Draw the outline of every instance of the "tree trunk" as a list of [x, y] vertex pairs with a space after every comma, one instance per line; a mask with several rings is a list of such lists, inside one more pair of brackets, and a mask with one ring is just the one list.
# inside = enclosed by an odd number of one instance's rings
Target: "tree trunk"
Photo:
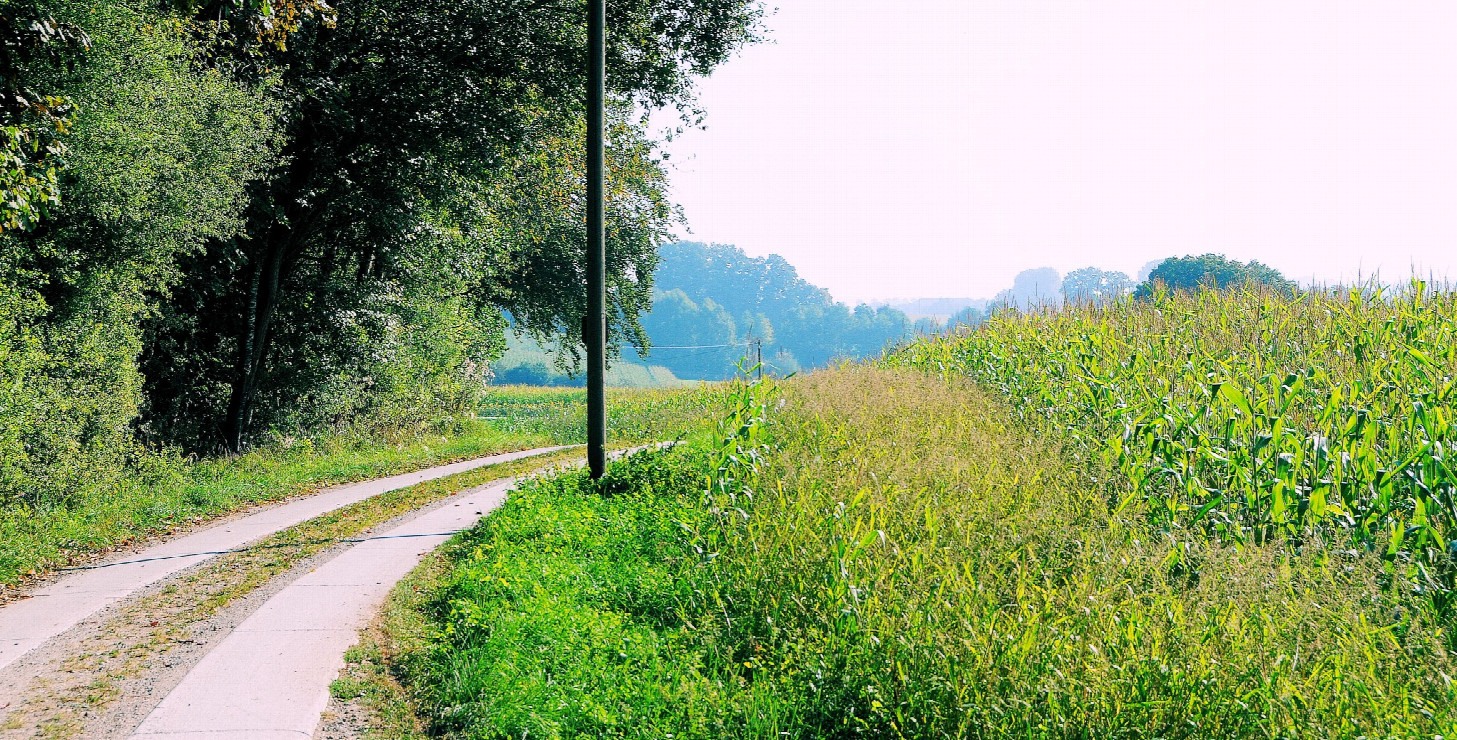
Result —
[[285, 240], [276, 228], [266, 243], [260, 263], [256, 266], [250, 288], [246, 319], [239, 343], [235, 377], [224, 423], [224, 442], [230, 452], [239, 453], [245, 451], [254, 402], [263, 372], [270, 338], [270, 327], [277, 308], [287, 251]]

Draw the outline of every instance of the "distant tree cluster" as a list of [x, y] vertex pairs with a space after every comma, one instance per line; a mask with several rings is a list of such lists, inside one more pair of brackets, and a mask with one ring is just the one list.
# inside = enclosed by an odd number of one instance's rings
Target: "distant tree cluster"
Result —
[[1135, 281], [1125, 273], [1092, 267], [1075, 270], [1063, 276], [1050, 267], [1026, 270], [1016, 276], [1012, 287], [1002, 291], [993, 299], [990, 311], [1014, 309], [1023, 311], [1058, 307], [1064, 304], [1087, 305], [1102, 305], [1129, 295], [1138, 300], [1150, 299], [1161, 285], [1165, 290], [1186, 291], [1204, 288], [1223, 289], [1252, 285], [1264, 286], [1286, 295], [1294, 295], [1299, 287], [1273, 268], [1256, 261], [1241, 263], [1217, 254], [1206, 254], [1198, 256], [1175, 257], [1148, 263], [1141, 272], [1142, 281]]
[[[1057, 309], [1066, 305], [1098, 306], [1131, 296], [1145, 300], [1160, 284], [1169, 290], [1220, 289], [1255, 283], [1292, 295], [1297, 287], [1277, 271], [1258, 262], [1239, 263], [1214, 254], [1153, 261], [1144, 267], [1145, 281], [1138, 283], [1126, 273], [1089, 266], [1063, 275], [1051, 266], [1027, 270], [1016, 275], [1012, 286], [988, 301], [925, 298], [879, 308], [863, 305], [852, 308], [834, 301], [826, 291], [803, 280], [783, 257], [751, 258], [734, 246], [681, 242], [661, 246], [652, 310], [643, 316], [641, 325], [656, 349], [645, 355], [628, 353], [628, 359], [664, 365], [681, 378], [724, 378], [746, 351], [746, 342], [754, 338], [763, 339], [766, 362], [786, 371], [821, 366], [837, 358], [859, 358], [875, 354], [888, 345], [914, 335], [970, 331], [998, 311]], [[932, 315], [912, 320], [900, 308], [948, 309], [961, 307], [942, 322]]]
[[1055, 306], [1061, 303], [1062, 278], [1058, 271], [1050, 267], [1044, 267], [1024, 271], [1015, 276], [1012, 288], [1000, 292], [991, 300], [995, 306], [1027, 310], [1048, 306]]
[[1067, 303], [1101, 305], [1113, 301], [1128, 294], [1134, 287], [1133, 281], [1124, 272], [1102, 270], [1094, 267], [1088, 267], [1070, 272], [1063, 280], [1062, 289], [1063, 298]]
[[1265, 286], [1279, 293], [1294, 296], [1299, 286], [1275, 269], [1256, 261], [1241, 263], [1218, 254], [1209, 253], [1202, 255], [1169, 258], [1158, 264], [1134, 293], [1135, 299], [1151, 298], [1159, 286], [1172, 291], [1193, 291], [1201, 288], [1224, 289], [1248, 285]]
[[876, 354], [890, 344], [910, 336], [918, 328], [903, 312], [889, 307], [849, 306], [834, 300], [828, 292], [800, 278], [794, 267], [777, 254], [754, 259], [735, 246], [681, 242], [661, 246], [653, 309], [642, 317], [642, 325], [654, 345], [662, 348], [648, 353], [652, 363], [664, 365], [683, 378], [724, 378], [733, 371], [734, 361], [743, 356], [749, 339], [762, 339], [765, 361], [783, 371], [822, 366], [838, 358], [860, 358]]
[[1075, 270], [1063, 276], [1051, 266], [1022, 271], [1014, 279], [1013, 286], [1000, 292], [992, 299], [991, 311], [1013, 309], [1024, 311], [1046, 308], [1055, 308], [1067, 303], [1100, 305], [1126, 295], [1133, 289], [1133, 282], [1125, 273], [1090, 267]]

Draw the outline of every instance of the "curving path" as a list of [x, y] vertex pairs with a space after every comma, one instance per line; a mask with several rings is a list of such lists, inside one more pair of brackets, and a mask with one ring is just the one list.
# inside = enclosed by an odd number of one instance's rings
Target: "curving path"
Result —
[[514, 482], [513, 478], [456, 494], [419, 516], [356, 545], [286, 586], [215, 646], [151, 712], [130, 737], [151, 740], [262, 740], [312, 738], [329, 701], [329, 686], [345, 665], [344, 655], [393, 588], [425, 556], [460, 530], [471, 526], [503, 502]]
[[[143, 551], [72, 573], [23, 599], [0, 608], [0, 671], [32, 650], [109, 605], [127, 597], [146, 586], [213, 557], [340, 508], [394, 490], [488, 465], [565, 450], [570, 447], [549, 447], [490, 456], [374, 480], [328, 488], [318, 494], [280, 505], [165, 542]], [[376, 540], [382, 544], [365, 549], [371, 551], [389, 547], [419, 548], [425, 540]], [[207, 737], [225, 737], [214, 733]]]

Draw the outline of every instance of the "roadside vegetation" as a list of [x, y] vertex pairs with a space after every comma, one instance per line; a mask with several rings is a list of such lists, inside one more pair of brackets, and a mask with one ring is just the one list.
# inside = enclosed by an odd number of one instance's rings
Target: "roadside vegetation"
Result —
[[[81, 562], [95, 554], [151, 536], [192, 525], [243, 506], [279, 500], [331, 484], [370, 479], [491, 454], [543, 446], [581, 444], [585, 435], [585, 391], [520, 387], [492, 387], [480, 410], [480, 418], [463, 420], [446, 427], [343, 432], [302, 438], [277, 438], [241, 456], [196, 459], [139, 450], [128, 465], [129, 474], [95, 479], [72, 489], [68, 496], [41, 501], [14, 501], [0, 509], [0, 601], [6, 589], [49, 569]], [[711, 385], [700, 389], [645, 391], [613, 391], [609, 398], [609, 440], [615, 447], [677, 438], [708, 411], [715, 391]]]
[[[715, 413], [726, 390], [722, 384], [699, 383], [692, 386], [669, 389], [607, 389], [608, 440], [624, 444], [673, 441], [697, 429], [705, 417]], [[527, 386], [494, 386], [484, 394], [478, 414], [500, 431], [551, 440], [554, 444], [584, 444], [586, 440], [586, 389]]]
[[598, 484], [575, 472], [535, 482], [402, 587], [371, 653], [353, 656], [371, 682], [349, 684], [350, 693], [390, 698], [393, 732], [466, 738], [537, 737], [1436, 738], [1457, 732], [1446, 447], [1451, 444], [1454, 298], [1415, 286], [1396, 295], [1367, 292], [1286, 296], [1263, 290], [1169, 294], [1056, 313], [1000, 314], [973, 334], [915, 344], [875, 366], [845, 367], [783, 382], [725, 387], [711, 436], [619, 464]]
[[369, 479], [494, 453], [553, 443], [545, 438], [499, 431], [482, 422], [467, 422], [428, 436], [417, 431], [398, 436], [326, 435], [298, 440], [282, 440], [241, 456], [195, 460], [167, 454], [138, 452], [123, 471], [70, 488], [66, 496], [37, 502], [11, 501], [0, 509], [0, 593], [39, 572], [79, 562], [99, 552], [202, 521], [246, 505], [279, 500], [330, 484]]
[[[284, 496], [306, 487], [525, 444], [470, 421], [505, 347], [506, 318], [533, 339], [566, 350], [580, 345], [584, 229], [585, 69], [579, 64], [585, 19], [572, 2], [502, 3], [491, 0], [365, 0], [335, 5], [319, 0], [0, 0], [0, 302], [0, 582], [239, 504]], [[756, 0], [632, 0], [614, 5], [607, 204], [612, 351], [646, 342], [637, 319], [650, 303], [658, 247], [677, 223], [656, 141], [634, 112], [673, 106], [690, 118], [695, 80], [759, 37], [762, 7]]]
[[351, 539], [369, 535], [372, 529], [460, 492], [517, 475], [572, 464], [581, 457], [581, 450], [567, 450], [493, 464], [380, 494], [278, 532], [239, 550], [223, 553], [199, 567], [185, 572], [156, 593], [129, 601], [108, 614], [79, 650], [56, 664], [35, 669], [49, 676], [7, 709], [2, 728], [14, 736], [43, 737], [53, 740], [93, 737], [114, 727], [103, 719], [139, 685], [151, 681], [150, 671], [178, 660], [173, 651], [210, 631], [204, 623], [236, 600], [314, 557]]

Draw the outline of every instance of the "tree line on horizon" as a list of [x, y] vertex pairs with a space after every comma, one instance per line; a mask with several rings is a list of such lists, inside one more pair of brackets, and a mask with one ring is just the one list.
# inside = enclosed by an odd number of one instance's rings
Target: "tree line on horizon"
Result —
[[[826, 366], [838, 360], [865, 359], [916, 336], [975, 328], [992, 314], [1007, 309], [1028, 310], [1067, 304], [1102, 304], [1125, 297], [1146, 298], [1160, 285], [1171, 290], [1191, 290], [1201, 286], [1226, 287], [1254, 282], [1292, 294], [1296, 286], [1273, 269], [1256, 261], [1241, 263], [1216, 254], [1170, 258], [1149, 263], [1138, 281], [1121, 272], [1088, 267], [1062, 275], [1051, 267], [1019, 272], [1012, 287], [987, 300], [960, 302], [960, 308], [943, 320], [928, 315], [913, 319], [901, 306], [863, 304], [852, 306], [834, 300], [827, 290], [807, 282], [783, 256], [751, 257], [737, 246], [681, 241], [660, 246], [652, 306], [640, 322], [647, 337], [646, 349], [631, 348], [618, 361], [665, 367], [679, 380], [718, 380], [734, 376], [741, 361], [752, 352], [750, 342], [761, 341], [766, 369], [782, 374]], [[497, 382], [548, 385], [581, 385], [564, 358], [553, 368], [544, 360], [499, 369]], [[954, 306], [954, 302], [929, 301], [937, 307]]]
[[1148, 263], [1136, 280], [1123, 272], [1086, 267], [1062, 275], [1053, 268], [1047, 267], [1025, 270], [1016, 276], [1012, 287], [1000, 292], [988, 302], [986, 313], [1007, 309], [1028, 310], [1065, 304], [1086, 304], [1099, 305], [1128, 296], [1141, 300], [1152, 297], [1157, 290], [1187, 291], [1205, 288], [1222, 289], [1250, 284], [1265, 286], [1282, 293], [1294, 295], [1299, 287], [1276, 269], [1254, 260], [1242, 263], [1220, 254], [1208, 253], [1167, 258]]
[[660, 247], [653, 308], [642, 316], [642, 325], [650, 340], [647, 353], [625, 353], [624, 360], [648, 361], [670, 368], [679, 378], [722, 379], [736, 372], [736, 362], [745, 355], [750, 341], [761, 341], [764, 363], [779, 374], [824, 366], [838, 359], [863, 359], [914, 333], [917, 324], [899, 310], [862, 304], [853, 307], [833, 299], [827, 290], [805, 281], [783, 256], [751, 257], [737, 246], [680, 241]]

